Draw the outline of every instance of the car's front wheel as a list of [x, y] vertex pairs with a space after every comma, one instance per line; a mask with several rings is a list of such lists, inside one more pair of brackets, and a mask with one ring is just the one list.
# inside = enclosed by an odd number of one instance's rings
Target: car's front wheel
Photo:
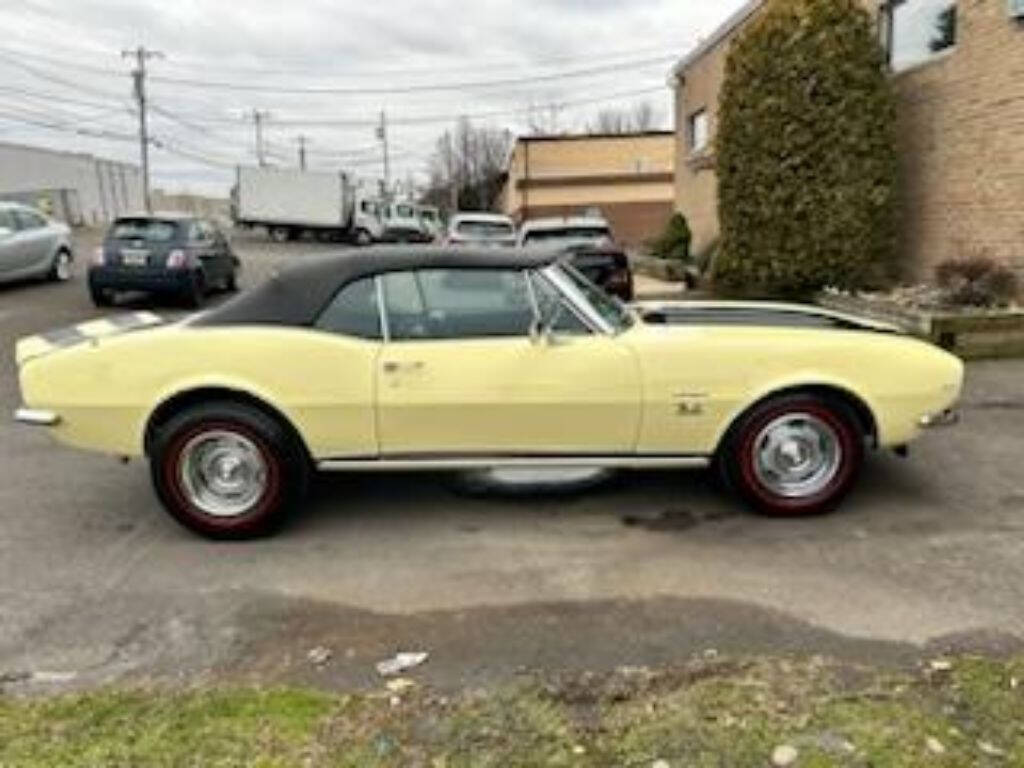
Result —
[[864, 460], [864, 434], [856, 415], [841, 400], [813, 395], [798, 394], [769, 400], [748, 412], [732, 429], [718, 457], [719, 464], [728, 484], [759, 512], [770, 516], [787, 517], [811, 516], [831, 511], [837, 507], [853, 486]]
[[170, 514], [185, 527], [208, 538], [223, 540], [243, 540], [269, 535], [279, 528], [290, 509], [304, 493], [308, 475], [308, 462], [302, 449], [280, 422], [258, 409], [239, 403], [223, 402], [193, 406], [176, 415], [156, 431], [150, 450], [151, 476], [159, 498]]
[[48, 279], [55, 282], [68, 282], [72, 277], [72, 257], [70, 252], [62, 247], [56, 254], [52, 263], [48, 275]]

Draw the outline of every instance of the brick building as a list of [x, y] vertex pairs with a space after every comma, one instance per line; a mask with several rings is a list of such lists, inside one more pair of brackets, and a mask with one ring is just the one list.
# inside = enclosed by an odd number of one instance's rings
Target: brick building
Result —
[[[878, 34], [888, 55], [897, 92], [901, 167], [901, 247], [914, 272], [921, 276], [942, 260], [985, 251], [1024, 270], [1024, 220], [1020, 202], [1024, 197], [1024, 19], [1016, 17], [1013, 0], [909, 0], [863, 0], [877, 21]], [[718, 102], [729, 44], [764, 6], [765, 0], [751, 0], [675, 67], [677, 136], [675, 192], [676, 208], [689, 217], [697, 250], [714, 241], [718, 235], [717, 190], [714, 168], [714, 144]]]
[[501, 202], [503, 211], [519, 220], [549, 216], [572, 215], [588, 209], [598, 209], [609, 221], [618, 239], [629, 246], [639, 246], [661, 234], [673, 211], [674, 193], [675, 134], [671, 130], [621, 135], [539, 136], [520, 138], [511, 152], [506, 183]]

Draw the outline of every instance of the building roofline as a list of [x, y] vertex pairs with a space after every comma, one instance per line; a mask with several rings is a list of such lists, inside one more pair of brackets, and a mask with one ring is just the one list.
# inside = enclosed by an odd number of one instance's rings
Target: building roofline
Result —
[[672, 75], [677, 79], [681, 77], [685, 71], [724, 41], [739, 27], [749, 19], [764, 4], [765, 0], [748, 0], [745, 4], [728, 18], [705, 39], [679, 61], [672, 70]]
[[139, 171], [139, 166], [129, 161], [120, 160], [96, 155], [91, 153], [56, 149], [48, 147], [7, 141], [0, 141], [0, 147], [8, 149], [22, 150], [70, 158], [75, 158], [121, 166]]
[[558, 134], [520, 136], [516, 142], [530, 143], [539, 142], [574, 141], [620, 139], [675, 137], [675, 132], [670, 130], [653, 130], [646, 131], [623, 133], [601, 133], [556, 135]]

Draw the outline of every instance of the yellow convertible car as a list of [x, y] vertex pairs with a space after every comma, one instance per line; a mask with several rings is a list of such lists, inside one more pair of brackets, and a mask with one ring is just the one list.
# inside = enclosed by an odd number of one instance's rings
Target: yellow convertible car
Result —
[[148, 457], [156, 492], [173, 517], [194, 531], [214, 538], [243, 538], [271, 533], [300, 500], [311, 471], [455, 470], [510, 467], [697, 468], [716, 465], [732, 487], [755, 509], [773, 515], [810, 515], [833, 509], [853, 485], [867, 448], [903, 449], [926, 428], [951, 422], [963, 382], [963, 366], [954, 356], [889, 328], [810, 307], [726, 302], [622, 306], [553, 255], [424, 249], [369, 249], [305, 263], [212, 311], [171, 324], [143, 312], [19, 340], [16, 355], [25, 407], [16, 412], [18, 421], [46, 428], [63, 443], [124, 458]]

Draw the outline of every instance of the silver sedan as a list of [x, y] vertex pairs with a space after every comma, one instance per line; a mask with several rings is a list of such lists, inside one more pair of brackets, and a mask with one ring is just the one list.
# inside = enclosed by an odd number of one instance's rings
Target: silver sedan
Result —
[[72, 262], [74, 258], [69, 229], [65, 224], [52, 220], [36, 210], [19, 204], [0, 202], [0, 283], [35, 278], [46, 278], [57, 281], [66, 281], [72, 276]]

